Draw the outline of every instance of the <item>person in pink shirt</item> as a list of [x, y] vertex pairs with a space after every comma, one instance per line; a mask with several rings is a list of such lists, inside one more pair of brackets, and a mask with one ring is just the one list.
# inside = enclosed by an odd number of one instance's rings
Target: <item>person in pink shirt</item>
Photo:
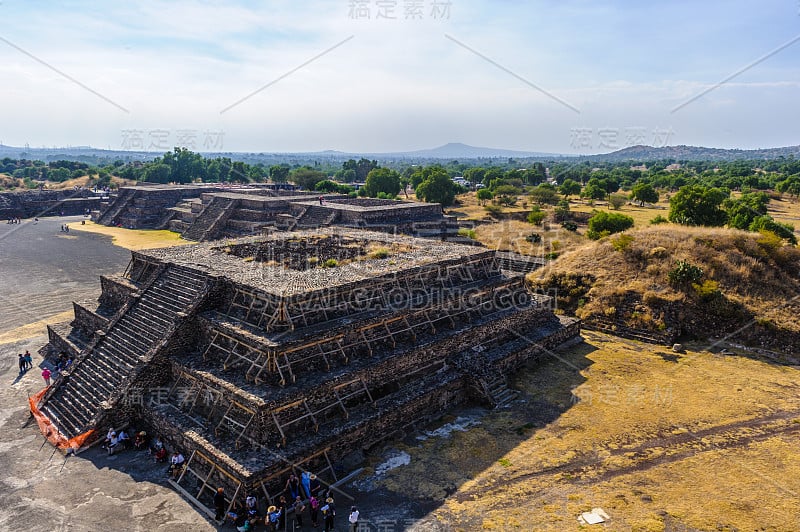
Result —
[[51, 385], [50, 384], [51, 372], [48, 368], [45, 368], [42, 372], [42, 376], [47, 386]]

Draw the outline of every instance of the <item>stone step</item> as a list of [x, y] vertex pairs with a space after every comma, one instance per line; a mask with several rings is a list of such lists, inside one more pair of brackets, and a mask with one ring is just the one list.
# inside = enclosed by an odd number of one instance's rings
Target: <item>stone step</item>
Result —
[[78, 435], [84, 425], [71, 416], [67, 415], [54, 405], [49, 402], [49, 403], [42, 407], [42, 411], [53, 421], [59, 430], [69, 436]]
[[96, 397], [85, 396], [78, 388], [66, 388], [58, 406], [64, 412], [69, 414], [78, 425], [83, 426], [90, 420], [98, 402]]
[[140, 312], [129, 313], [116, 324], [135, 338], [141, 337], [143, 342], [148, 343], [152, 342], [156, 338], [160, 337], [172, 326], [172, 320], [168, 320], [164, 318], [149, 314], [140, 309]]
[[113, 345], [117, 348], [122, 350], [135, 357], [145, 352], [150, 348], [152, 344], [144, 340], [139, 336], [131, 336], [129, 330], [121, 327], [116, 327], [113, 331], [113, 333], [108, 335], [105, 341], [111, 341], [111, 345]]
[[134, 362], [139, 360], [139, 358], [147, 353], [148, 349], [144, 347], [127, 345], [125, 342], [118, 338], [109, 338], [105, 341], [111, 341], [107, 344], [114, 349], [116, 354], [123, 354], [120, 358], [128, 364], [133, 364]]

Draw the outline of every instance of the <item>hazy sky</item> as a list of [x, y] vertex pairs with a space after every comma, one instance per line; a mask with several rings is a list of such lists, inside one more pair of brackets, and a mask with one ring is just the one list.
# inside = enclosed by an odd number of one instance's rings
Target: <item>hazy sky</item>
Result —
[[583, 1], [425, 0], [227, 1], [223, 2], [153, 1], [112, 2], [0, 0], [0, 144], [39, 147], [89, 145], [109, 149], [142, 148], [160, 151], [179, 143], [204, 151], [313, 151], [331, 149], [359, 152], [404, 151], [457, 142], [480, 146], [560, 153], [598, 153], [634, 144], [678, 144], [748, 148], [800, 145], [800, 0]]

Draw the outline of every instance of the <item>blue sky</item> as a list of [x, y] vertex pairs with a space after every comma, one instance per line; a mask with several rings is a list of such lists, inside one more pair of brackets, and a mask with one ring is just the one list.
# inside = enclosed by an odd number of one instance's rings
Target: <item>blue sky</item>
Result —
[[[404, 17], [411, 0], [218, 2], [156, 1], [121, 3], [2, 0], [0, 4], [0, 142], [7, 145], [55, 146], [84, 145], [115, 149], [136, 147], [131, 138], [155, 151], [183, 136], [202, 148], [236, 151], [312, 151], [330, 149], [359, 152], [404, 151], [457, 142], [483, 146], [560, 153], [601, 153], [635, 143], [751, 148], [800, 144], [800, 41], [764, 59], [772, 51], [800, 36], [800, 0], [657, 2], [420, 0], [417, 18]], [[745, 68], [729, 82], [716, 87], [720, 81]]]

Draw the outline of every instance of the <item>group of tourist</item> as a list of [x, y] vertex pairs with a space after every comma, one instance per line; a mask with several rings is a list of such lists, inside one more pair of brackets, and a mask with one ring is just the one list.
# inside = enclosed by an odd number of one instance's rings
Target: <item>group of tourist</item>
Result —
[[[230, 510], [226, 513], [227, 502], [223, 488], [219, 487], [214, 497], [215, 519], [219, 521], [230, 520], [239, 532], [247, 532], [261, 522], [272, 532], [287, 530], [287, 513], [292, 512], [298, 528], [302, 528], [307, 509], [312, 527], [318, 528], [321, 522], [326, 532], [334, 530], [334, 519], [336, 515], [336, 508], [332, 491], [323, 487], [317, 476], [304, 471], [302, 479], [292, 472], [286, 481], [284, 493], [280, 495], [276, 503], [268, 506], [264, 512], [259, 512], [259, 501], [254, 494], [246, 494], [244, 498], [233, 501]], [[358, 528], [359, 510], [353, 505], [348, 518], [351, 532], [355, 532]]]
[[19, 224], [21, 223], [21, 219], [19, 217], [15, 217], [13, 218], [9, 218], [7, 222], [9, 224]]
[[18, 356], [19, 372], [21, 374], [25, 373], [28, 369], [32, 368], [32, 357], [30, 353], [26, 350], [24, 354], [20, 353]]
[[[53, 366], [52, 370], [46, 366], [43, 369], [41, 375], [47, 387], [51, 385], [51, 380], [56, 378], [61, 375], [62, 372], [67, 369], [73, 364], [73, 357], [62, 351]], [[25, 370], [32, 368], [32, 363], [30, 354], [26, 351], [25, 355], [20, 355], [20, 357], [28, 359], [28, 365]], [[20, 372], [23, 373], [22, 358], [20, 361]]]

